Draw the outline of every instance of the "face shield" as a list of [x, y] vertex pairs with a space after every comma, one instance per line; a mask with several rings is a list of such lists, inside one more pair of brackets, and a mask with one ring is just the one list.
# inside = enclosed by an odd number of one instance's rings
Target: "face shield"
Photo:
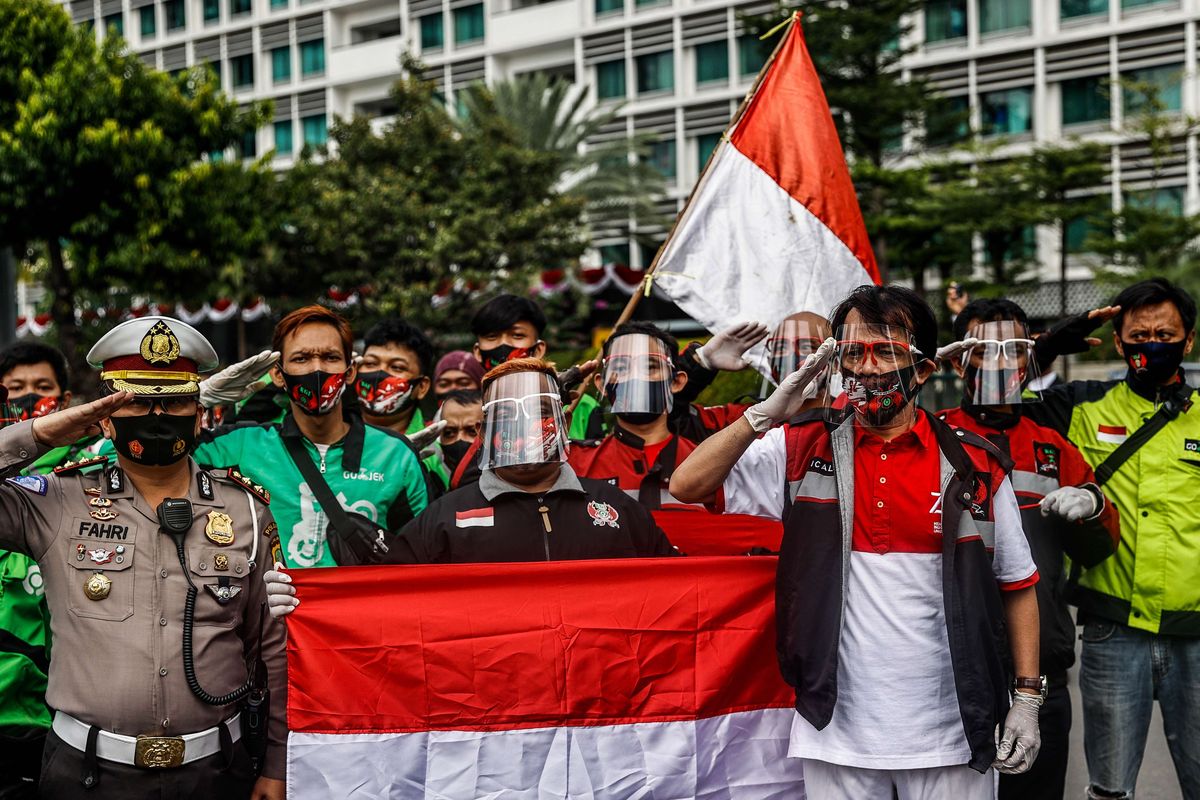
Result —
[[[831, 364], [832, 372], [840, 377], [846, 404], [857, 416], [860, 422], [867, 427], [887, 427], [914, 403], [919, 388], [916, 378], [919, 366], [927, 357], [916, 348], [909, 330], [892, 326], [854, 323], [844, 325], [837, 333], [837, 346]], [[841, 413], [831, 408], [831, 419], [841, 419]]]
[[[802, 366], [807, 356], [816, 351], [824, 341], [832, 335], [829, 324], [821, 319], [794, 319], [788, 318], [779, 324], [766, 342], [765, 349], [768, 369], [759, 394], [765, 398], [789, 375]], [[830, 371], [827, 366], [804, 390], [804, 399], [810, 400], [825, 396], [828, 390]]]
[[644, 334], [624, 334], [610, 341], [608, 353], [603, 362], [602, 381], [604, 393], [615, 415], [635, 415], [648, 417], [648, 422], [673, 409], [672, 383], [676, 374], [669, 348], [658, 338]]
[[558, 386], [552, 377], [540, 372], [529, 371], [505, 374], [490, 383], [485, 394], [483, 408], [484, 413], [483, 440], [481, 447], [481, 467], [485, 469], [564, 462], [566, 458], [566, 442], [567, 430]]
[[1029, 336], [1025, 326], [1015, 320], [978, 323], [967, 332], [967, 337], [978, 339], [978, 344], [962, 356], [964, 402], [971, 406], [999, 406], [1026, 403], [1042, 399], [1039, 392], [1030, 397], [1024, 396], [1026, 387], [1040, 375], [1033, 353], [1034, 342]]

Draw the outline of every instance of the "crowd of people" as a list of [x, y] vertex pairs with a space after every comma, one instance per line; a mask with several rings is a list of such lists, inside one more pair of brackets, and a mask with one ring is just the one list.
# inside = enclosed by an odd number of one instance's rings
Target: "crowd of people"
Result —
[[[401, 319], [387, 318], [357, 337], [345, 319], [321, 305], [299, 308], [278, 321], [269, 350], [221, 369], [211, 343], [180, 319], [144, 316], [116, 325], [87, 354], [104, 388], [98, 400], [77, 402], [63, 354], [40, 342], [20, 342], [0, 352], [0, 798], [284, 797], [286, 620], [298, 605], [290, 574], [297, 569], [335, 566], [775, 554], [779, 670], [796, 695], [788, 756], [803, 760], [806, 791], [811, 798], [1062, 798], [1073, 722], [1067, 676], [1082, 636], [1080, 686], [1090, 798], [1132, 798], [1156, 697], [1184, 796], [1200, 799], [1200, 480], [1200, 410], [1182, 365], [1194, 346], [1197, 306], [1185, 290], [1159, 278], [1127, 287], [1109, 305], [1033, 332], [1022, 307], [1007, 299], [974, 300], [957, 306], [952, 341], [939, 347], [936, 314], [919, 294], [898, 286], [859, 286], [826, 317], [803, 308], [774, 327], [742, 323], [686, 348], [656, 324], [630, 321], [613, 329], [597, 358], [565, 369], [548, 362], [545, 313], [529, 298], [500, 294], [473, 316], [474, 347], [438, 356], [427, 334]], [[1050, 383], [1053, 363], [1096, 344], [1093, 334], [1108, 321], [1127, 372], [1121, 380]], [[761, 351], [762, 399], [707, 407], [696, 402], [721, 371], [740, 371]], [[940, 369], [957, 374], [963, 385], [961, 405], [932, 413], [918, 404], [920, 390]]]

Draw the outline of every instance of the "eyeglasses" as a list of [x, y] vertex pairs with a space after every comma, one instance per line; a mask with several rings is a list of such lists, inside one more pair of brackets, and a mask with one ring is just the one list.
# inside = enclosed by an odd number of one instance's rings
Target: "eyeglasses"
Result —
[[556, 410], [561, 409], [562, 400], [558, 394], [550, 393], [535, 393], [519, 398], [499, 398], [483, 404], [484, 413], [492, 417], [493, 421], [502, 421], [513, 420], [522, 416], [528, 419], [538, 419], [552, 415]]
[[838, 344], [838, 353], [842, 362], [847, 364], [856, 365], [869, 362], [885, 366], [912, 362], [914, 353], [920, 352], [906, 343], [894, 340], [861, 341], [857, 340], [840, 340]]
[[772, 357], [778, 358], [790, 355], [806, 356], [816, 351], [820, 346], [823, 340], [809, 337], [794, 339], [782, 338], [769, 340], [767, 344], [767, 350]]
[[981, 357], [985, 360], [997, 360], [1002, 356], [1008, 360], [1018, 360], [1027, 358], [1034, 344], [1033, 339], [1007, 339], [1003, 340], [991, 339], [981, 339], [972, 349], [969, 355]]
[[474, 423], [459, 427], [445, 426], [439, 435], [441, 442], [450, 444], [458, 440], [462, 436], [469, 440], [474, 440], [478, 435], [481, 428], [481, 423]]
[[155, 397], [135, 397], [117, 413], [127, 416], [143, 416], [151, 413], [156, 406], [168, 415], [183, 416], [195, 414], [198, 408], [198, 399], [194, 394], [185, 396]]

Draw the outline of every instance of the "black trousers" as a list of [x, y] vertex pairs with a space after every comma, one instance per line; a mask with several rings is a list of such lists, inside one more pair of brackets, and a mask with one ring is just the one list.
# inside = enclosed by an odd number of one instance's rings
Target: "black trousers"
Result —
[[18, 733], [13, 729], [6, 729], [6, 734], [0, 734], [0, 800], [31, 800], [37, 796], [37, 787], [46, 733], [45, 729], [30, 729], [22, 735], [8, 735]]
[[[85, 753], [65, 743], [52, 730], [47, 737], [42, 764], [40, 796], [48, 800], [242, 800], [249, 798], [256, 780], [249, 757], [239, 742], [234, 744], [229, 755], [219, 753], [174, 769], [146, 769], [99, 759], [92, 764], [85, 763]], [[90, 787], [86, 786], [83, 777], [91, 772], [97, 778]]]
[[1072, 722], [1071, 698], [1068, 687], [1065, 683], [1050, 687], [1039, 715], [1041, 746], [1038, 757], [1029, 771], [1019, 775], [1000, 774], [999, 800], [1062, 800], [1065, 792], [1065, 783], [1070, 746], [1069, 735]]

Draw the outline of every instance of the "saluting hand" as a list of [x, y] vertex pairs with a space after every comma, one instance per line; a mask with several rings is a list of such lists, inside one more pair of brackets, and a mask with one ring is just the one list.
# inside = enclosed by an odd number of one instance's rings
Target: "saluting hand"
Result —
[[764, 433], [775, 424], [789, 420], [799, 412], [807, 400], [804, 390], [812, 381], [816, 379], [832, 358], [837, 344], [836, 340], [830, 336], [815, 352], [809, 354], [801, 366], [785, 378], [771, 395], [759, 403], [748, 408], [744, 415], [747, 421], [757, 433]]
[[279, 360], [280, 352], [265, 350], [256, 355], [231, 365], [207, 378], [199, 384], [199, 403], [206, 408], [212, 408], [224, 404], [234, 404], [249, 396], [259, 389], [258, 381]]
[[766, 337], [769, 331], [766, 325], [758, 322], [746, 322], [726, 329], [716, 334], [704, 345], [695, 351], [695, 356], [702, 366], [711, 370], [738, 371], [748, 366], [743, 359], [745, 352]]
[[447, 425], [446, 420], [440, 420], [431, 424], [420, 430], [410, 434], [404, 435], [418, 452], [430, 445], [439, 438], [441, 432]]
[[52, 448], [71, 444], [82, 438], [100, 434], [99, 421], [110, 417], [112, 413], [128, 404], [134, 396], [131, 392], [121, 391], [83, 405], [69, 407], [51, 414], [35, 418], [33, 424], [33, 436], [40, 443]]
[[939, 348], [936, 353], [936, 360], [939, 362], [944, 362], [952, 363], [959, 360], [963, 354], [973, 349], [979, 342], [978, 338], [968, 337], [960, 341], [956, 341]]

